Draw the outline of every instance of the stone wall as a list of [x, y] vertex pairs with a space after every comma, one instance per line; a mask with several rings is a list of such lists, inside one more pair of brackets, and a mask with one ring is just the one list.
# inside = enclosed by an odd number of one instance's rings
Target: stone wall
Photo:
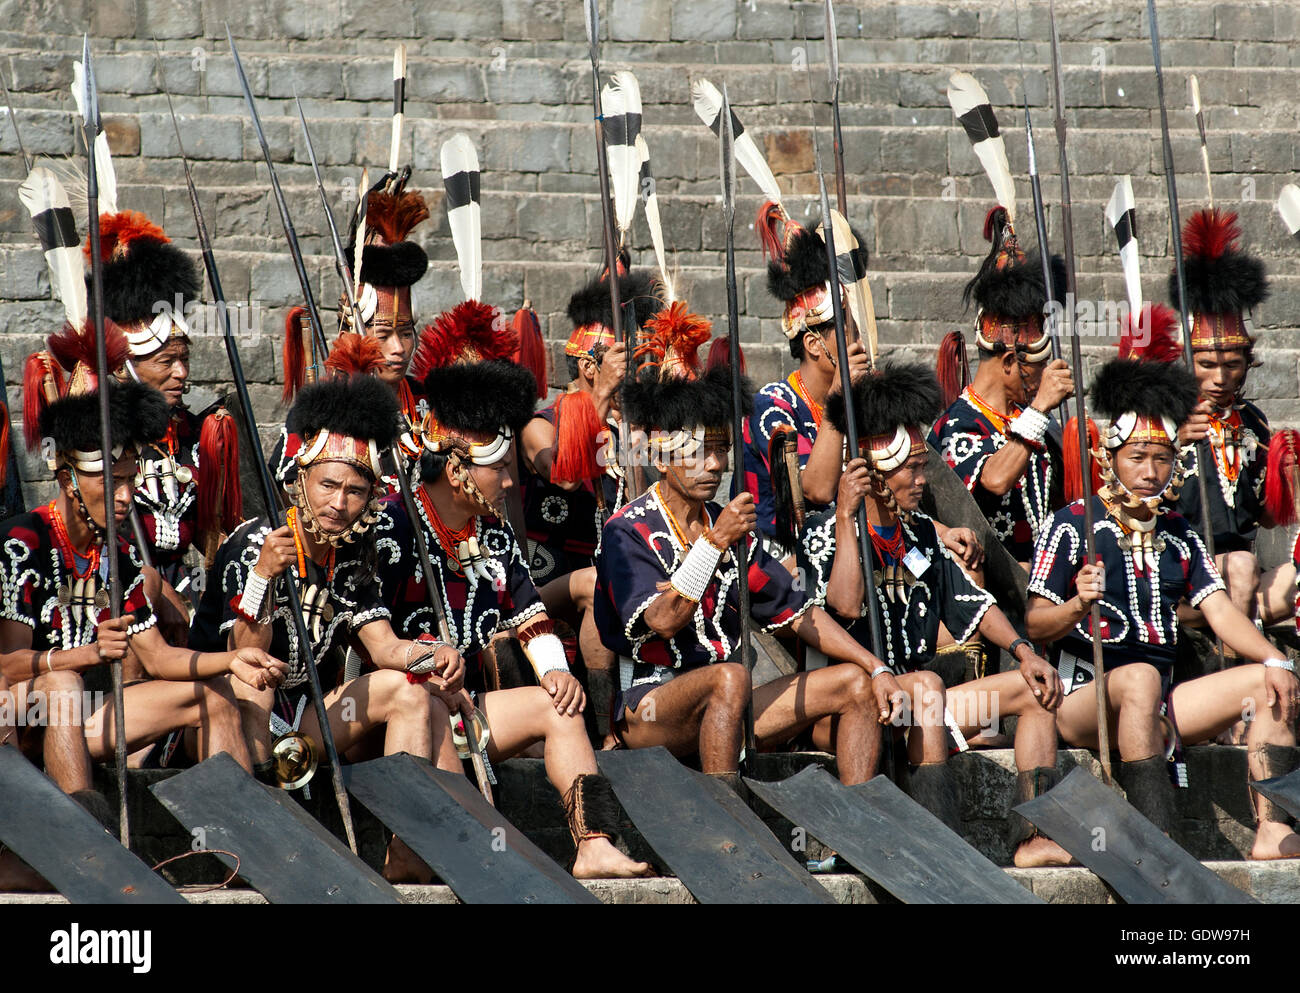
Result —
[[[437, 149], [457, 131], [473, 138], [482, 162], [485, 298], [510, 310], [531, 298], [559, 359], [567, 295], [599, 262], [600, 228], [582, 5], [555, 0], [167, 2], [163, 0], [0, 0], [0, 65], [9, 81], [28, 152], [81, 167], [69, 83], [88, 26], [123, 207], [147, 211], [182, 246], [194, 248], [194, 226], [151, 38], [157, 35], [229, 301], [242, 306], [244, 362], [264, 429], [281, 419], [279, 335], [285, 308], [300, 296], [252, 126], [240, 95], [224, 35], [227, 22], [240, 47], [318, 298], [331, 308], [339, 294], [292, 97], [300, 93], [339, 217], [363, 165], [382, 170], [388, 154], [392, 45], [403, 40], [409, 55], [405, 156], [434, 210], [419, 236], [434, 262], [416, 297], [425, 320], [460, 295], [442, 199]], [[929, 356], [944, 332], [970, 324], [958, 291], [983, 255], [982, 226], [990, 189], [944, 97], [947, 75], [956, 67], [976, 73], [999, 112], [1013, 173], [1026, 174], [1022, 95], [1027, 89], [1046, 199], [1058, 199], [1057, 152], [1051, 125], [1045, 4], [1020, 4], [1018, 48], [1016, 8], [1009, 2], [837, 4], [850, 216], [866, 237], [882, 342], [892, 351]], [[604, 0], [604, 69], [633, 68], [644, 93], [644, 121], [672, 263], [696, 310], [725, 315], [716, 139], [693, 117], [688, 83], [701, 75], [726, 86], [738, 113], [767, 155], [796, 217], [811, 214], [815, 188], [806, 67], [819, 100], [826, 97], [821, 4], [758, 0]], [[1206, 109], [1215, 203], [1240, 211], [1247, 242], [1269, 262], [1274, 293], [1255, 316], [1264, 364], [1252, 374], [1252, 392], [1276, 423], [1300, 423], [1297, 247], [1273, 210], [1280, 187], [1295, 178], [1295, 63], [1300, 60], [1300, 6], [1282, 1], [1161, 3], [1167, 91], [1183, 215], [1203, 205], [1206, 192], [1185, 80], [1195, 70]], [[1137, 194], [1145, 296], [1164, 300], [1169, 234], [1149, 34], [1141, 4], [1064, 0], [1057, 9], [1063, 54], [1079, 292], [1084, 301], [1121, 300], [1124, 286], [1102, 211], [1117, 175], [1130, 173]], [[24, 173], [8, 119], [0, 123], [0, 344], [12, 410], [21, 410], [21, 361], [61, 319], [17, 189]], [[736, 231], [741, 333], [752, 369], [761, 381], [790, 367], [750, 223], [761, 197], [742, 177]], [[230, 384], [221, 342], [202, 335], [195, 341], [196, 402]], [[638, 264], [654, 265], [644, 218], [638, 214], [631, 239]], [[816, 107], [823, 156], [829, 161], [828, 109]], [[1028, 182], [1020, 182], [1023, 230], [1031, 227]], [[1048, 216], [1054, 247], [1060, 248], [1058, 209]], [[23, 474], [41, 474], [31, 458]]]

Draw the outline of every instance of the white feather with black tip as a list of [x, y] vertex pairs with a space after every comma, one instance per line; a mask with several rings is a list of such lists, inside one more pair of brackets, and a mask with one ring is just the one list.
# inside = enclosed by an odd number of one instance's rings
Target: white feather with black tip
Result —
[[1293, 184], [1286, 184], [1282, 189], [1278, 201], [1277, 208], [1292, 236], [1300, 236], [1300, 188]]
[[620, 243], [625, 243], [635, 214], [641, 161], [636, 145], [636, 140], [640, 132], [642, 116], [642, 104], [638, 81], [630, 71], [619, 71], [612, 74], [611, 80], [602, 90], [603, 130], [611, 191], [614, 203], [616, 224], [620, 234]]
[[644, 199], [645, 214], [665, 291], [667, 305], [676, 301], [675, 291], [667, 265], [665, 245], [658, 205], [656, 187], [650, 167], [650, 154], [643, 134], [636, 137], [636, 148], [640, 156], [639, 185], [640, 192]]
[[1116, 237], [1130, 310], [1134, 314], [1140, 313], [1143, 303], [1136, 229], [1135, 201], [1130, 178], [1124, 175], [1116, 184], [1104, 213], [1106, 220]]
[[[95, 159], [98, 187], [98, 205], [100, 214], [113, 214], [118, 212], [117, 201], [117, 184], [106, 133], [100, 132], [95, 141]], [[74, 81], [71, 88], [78, 111], [79, 119], [84, 120], [86, 111], [84, 104], [84, 66], [79, 60], [73, 63], [74, 73]]]
[[390, 147], [389, 168], [390, 173], [396, 172], [398, 167], [404, 114], [405, 94], [407, 67], [406, 49], [404, 44], [398, 44], [395, 49], [393, 66], [394, 106]]
[[[760, 188], [766, 199], [781, 204], [781, 193], [773, 174], [750, 134], [746, 131], [732, 109], [732, 117], [734, 157]], [[692, 84], [692, 98], [695, 111], [700, 120], [715, 133], [719, 134], [720, 123], [719, 118], [723, 102], [722, 95], [712, 83], [705, 79], [697, 79]]]
[[480, 170], [476, 150], [467, 135], [462, 133], [454, 136], [441, 146], [441, 164], [450, 228], [457, 256], [462, 289], [466, 299], [482, 300], [481, 214], [480, 201]]
[[968, 73], [956, 71], [949, 78], [948, 98], [956, 116], [971, 140], [973, 149], [990, 180], [998, 203], [1006, 209], [1009, 221], [1014, 225], [1016, 210], [1015, 184], [1008, 163], [1004, 141], [1000, 133], [997, 120], [986, 92], [976, 79]]
[[31, 215], [49, 268], [52, 290], [62, 303], [68, 323], [75, 327], [81, 326], [87, 314], [87, 298], [81, 245], [68, 195], [59, 179], [49, 169], [38, 167], [33, 169], [18, 190], [20, 200]]

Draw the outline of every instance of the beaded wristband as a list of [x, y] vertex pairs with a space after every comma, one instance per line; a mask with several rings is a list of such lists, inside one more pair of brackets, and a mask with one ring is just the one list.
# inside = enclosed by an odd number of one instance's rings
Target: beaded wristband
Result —
[[239, 613], [250, 621], [260, 624], [267, 623], [263, 616], [263, 609], [270, 581], [252, 568], [248, 574], [238, 606]]
[[1043, 445], [1048, 420], [1047, 416], [1033, 407], [1027, 407], [1014, 419], [1008, 424], [1008, 431], [1017, 436], [1036, 445]]
[[670, 581], [671, 588], [685, 599], [698, 603], [714, 577], [722, 552], [708, 540], [700, 540], [693, 543], [683, 562], [672, 575]]
[[544, 633], [531, 638], [527, 643], [523, 644], [523, 648], [539, 679], [552, 671], [569, 671], [563, 644], [554, 633]]

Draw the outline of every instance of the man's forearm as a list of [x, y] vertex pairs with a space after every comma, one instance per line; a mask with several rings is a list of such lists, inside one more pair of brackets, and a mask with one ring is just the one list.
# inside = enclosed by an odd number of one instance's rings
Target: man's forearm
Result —
[[828, 505], [835, 499], [843, 462], [843, 435], [827, 422], [823, 421], [808, 459], [800, 475], [801, 486], [806, 500], [815, 504]]
[[1224, 644], [1244, 658], [1257, 662], [1283, 655], [1231, 601], [1227, 594], [1220, 591], [1210, 595], [1199, 605], [1214, 632], [1223, 640]]
[[1053, 642], [1070, 632], [1090, 610], [1089, 605], [1076, 595], [1062, 605], [1057, 605], [1041, 597], [1032, 597], [1026, 612], [1026, 627], [1027, 635], [1030, 640], [1040, 644]]
[[664, 638], [672, 638], [689, 623], [698, 605], [695, 601], [687, 599], [674, 590], [669, 589], [658, 596], [646, 609], [643, 615], [646, 625], [658, 636]]
[[814, 605], [793, 621], [789, 628], [805, 643], [833, 659], [857, 664], [870, 675], [880, 669], [885, 664], [859, 643], [839, 624], [821, 608]]
[[861, 615], [865, 593], [855, 519], [845, 514], [837, 513], [835, 529], [836, 533], [836, 545], [830, 578], [827, 585], [826, 602], [839, 615], [848, 618], [855, 618]]
[[1024, 474], [1029, 463], [1030, 449], [1027, 444], [1013, 437], [1008, 443], [985, 461], [980, 472], [979, 485], [994, 495], [1001, 496], [1013, 489]]

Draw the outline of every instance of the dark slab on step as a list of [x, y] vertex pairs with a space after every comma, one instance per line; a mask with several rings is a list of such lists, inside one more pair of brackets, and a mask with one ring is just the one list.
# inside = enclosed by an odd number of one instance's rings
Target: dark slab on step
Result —
[[1014, 809], [1112, 887], [1127, 904], [1150, 904], [1255, 903], [1253, 899], [1223, 880], [1168, 837], [1126, 801], [1084, 769], [1076, 768], [1050, 791]]
[[185, 903], [184, 899], [166, 882], [104, 829], [100, 822], [21, 755], [17, 748], [0, 747], [0, 840], [72, 903], [131, 904]]
[[833, 902], [831, 898], [788, 853], [778, 852], [782, 845], [750, 811], [748, 817], [727, 799], [720, 800], [714, 788], [725, 784], [704, 782], [708, 778], [683, 766], [666, 749], [658, 748], [599, 752], [600, 771], [609, 778], [618, 797], [640, 834], [700, 903], [808, 904]]
[[202, 830], [201, 843], [234, 870], [235, 860], [214, 850], [223, 848], [238, 856], [238, 874], [272, 903], [373, 904], [401, 903], [397, 890], [371, 869], [284, 792], [265, 786], [248, 775], [230, 756], [222, 752], [172, 778], [150, 787], [157, 798], [191, 832]]
[[970, 903], [1042, 903], [1037, 898], [882, 775], [856, 787], [846, 787], [821, 768], [809, 767], [783, 782], [769, 783], [747, 780], [753, 792], [904, 903], [933, 904]]
[[349, 792], [425, 861], [464, 903], [523, 904], [599, 903], [598, 899], [494, 809], [463, 775], [439, 770], [424, 760], [402, 753], [344, 768]]

